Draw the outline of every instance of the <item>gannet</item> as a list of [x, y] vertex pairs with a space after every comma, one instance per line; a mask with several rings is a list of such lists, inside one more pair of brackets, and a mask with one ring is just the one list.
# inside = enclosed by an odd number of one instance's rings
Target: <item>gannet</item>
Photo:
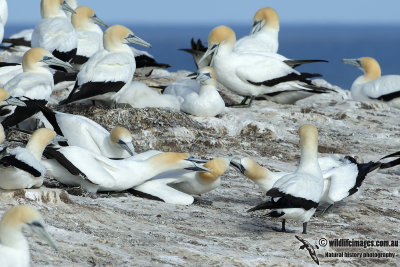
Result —
[[105, 32], [103, 38], [104, 49], [94, 54], [82, 68], [78, 74], [76, 83], [74, 88], [67, 99], [63, 100], [60, 104], [65, 104], [85, 99], [98, 100], [113, 102], [118, 98], [118, 94], [125, 88], [129, 86], [133, 78], [136, 67], [135, 60], [132, 51], [128, 45], [129, 43], [143, 45], [141, 46], [151, 47], [151, 45], [138, 37], [129, 29], [121, 25], [115, 25], [108, 28]]
[[275, 182], [272, 188], [267, 192], [267, 196], [271, 196], [271, 200], [260, 204], [248, 211], [253, 211], [261, 209], [272, 209], [268, 216], [282, 218], [282, 230], [284, 233], [286, 218], [303, 222], [303, 234], [307, 234], [307, 224], [311, 217], [316, 211], [322, 195], [324, 184], [322, 173], [318, 163], [318, 131], [316, 127], [312, 125], [307, 124], [301, 126], [299, 129], [301, 156], [299, 165], [295, 172], [285, 175]]
[[25, 205], [19, 205], [13, 207], [3, 214], [0, 224], [0, 266], [5, 267], [25, 267], [30, 266], [30, 260], [29, 245], [22, 231], [25, 229], [29, 229], [38, 235], [49, 244], [52, 248], [57, 249], [54, 242], [46, 230], [44, 221], [38, 211], [33, 206]]
[[208, 171], [204, 167], [200, 167], [195, 163], [190, 161], [192, 157], [186, 153], [160, 153], [144, 160], [138, 160], [133, 157], [117, 160], [110, 159], [77, 146], [55, 147], [48, 146], [43, 154], [48, 159], [42, 160], [49, 175], [62, 183], [67, 185], [80, 186], [89, 193], [95, 193], [98, 191], [122, 191], [133, 187], [144, 182], [161, 173], [171, 170], [185, 169], [199, 171]]
[[300, 73], [293, 69], [283, 62], [273, 57], [267, 57], [259, 54], [245, 53], [237, 53], [232, 50], [236, 41], [236, 36], [232, 29], [226, 26], [218, 26], [211, 31], [209, 37], [208, 49], [202, 58], [206, 58], [210, 55], [212, 56], [211, 65], [215, 70], [217, 74], [217, 81], [236, 94], [246, 97], [239, 106], [245, 106], [248, 99], [250, 98], [249, 106], [254, 98], [256, 96], [268, 94], [272, 98], [278, 95], [284, 98], [282, 95], [287, 94], [291, 97], [299, 91], [303, 91], [314, 90], [315, 87], [308, 78], [320, 76], [315, 74]]
[[374, 58], [368, 57], [363, 57], [356, 59], [342, 59], [343, 63], [352, 65], [362, 70], [364, 74], [356, 79], [351, 86], [351, 94], [353, 99], [357, 101], [382, 101], [393, 107], [400, 108], [400, 91], [399, 87], [400, 81], [400, 75], [389, 75], [381, 76], [381, 71], [379, 63]]
[[19, 107], [8, 109], [8, 112], [2, 112], [1, 116], [6, 118], [1, 122], [4, 128], [7, 128], [15, 125], [32, 116], [38, 112], [38, 109], [35, 103], [46, 105], [54, 87], [53, 76], [50, 70], [48, 69], [49, 65], [55, 65], [67, 68], [72, 68], [69, 64], [62, 61], [56, 58], [49, 52], [42, 48], [32, 48], [24, 54], [22, 64], [23, 72], [19, 74], [9, 81], [7, 83], [4, 87], [9, 93], [10, 95], [23, 101], [26, 105], [26, 107]]
[[8, 8], [7, 1], [5, 0], [0, 0], [0, 44], [3, 40], [4, 34], [4, 28], [7, 22], [8, 18]]
[[40, 109], [46, 119], [43, 121], [46, 128], [53, 128], [59, 136], [64, 136], [67, 140], [67, 144], [71, 146], [77, 146], [109, 158], [125, 158], [133, 155], [135, 151], [132, 142], [132, 134], [126, 128], [118, 126], [113, 128], [111, 132], [109, 132], [99, 124], [88, 118], [83, 116], [53, 111], [49, 108], [40, 106]]
[[200, 84], [200, 89], [197, 85], [194, 87], [184, 86], [180, 86], [180, 84], [172, 84], [165, 89], [164, 94], [168, 94], [177, 96], [181, 103], [181, 111], [197, 116], [206, 117], [213, 117], [223, 112], [225, 108], [225, 103], [217, 91], [216, 74], [212, 67], [204, 67], [199, 69], [196, 79]]
[[31, 47], [40, 47], [46, 49], [59, 59], [66, 62], [70, 61], [76, 54], [78, 41], [76, 31], [67, 17], [64, 11], [74, 13], [75, 11], [63, 0], [41, 0], [41, 13], [42, 19], [36, 26], [32, 34]]
[[221, 183], [220, 176], [226, 171], [229, 166], [230, 159], [224, 158], [216, 158], [204, 164], [204, 167], [208, 169], [208, 172], [188, 172], [180, 173], [176, 171], [167, 172], [156, 176], [142, 184], [134, 187], [133, 189], [160, 199], [167, 203], [173, 204], [188, 205], [193, 203], [194, 199], [192, 195], [200, 195], [211, 191], [218, 187]]
[[0, 159], [0, 188], [5, 189], [19, 189], [35, 187], [39, 187], [42, 185], [45, 172], [45, 168], [40, 162], [42, 154], [46, 146], [56, 137], [56, 133], [53, 130], [42, 128], [35, 131], [29, 140], [25, 148], [17, 147], [12, 150]]
[[81, 6], [75, 9], [75, 14], [72, 15], [71, 21], [77, 33], [78, 41], [76, 56], [72, 59], [71, 63], [74, 64], [81, 65], [87, 62], [90, 57], [98, 51], [103, 49], [103, 30], [98, 26], [109, 27], [95, 14], [94, 10], [86, 6]]
[[[17, 98], [10, 96], [8, 91], [2, 88], [0, 88], [0, 114], [7, 114], [17, 106], [25, 107], [26, 105], [25, 103]], [[1, 128], [3, 128], [2, 126], [1, 124]]]

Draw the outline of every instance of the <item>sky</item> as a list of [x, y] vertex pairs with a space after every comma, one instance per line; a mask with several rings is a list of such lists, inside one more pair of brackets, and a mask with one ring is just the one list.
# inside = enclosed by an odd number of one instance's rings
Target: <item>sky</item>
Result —
[[[167, 0], [114, 0], [110, 1], [102, 0], [80, 0], [78, 4], [91, 6], [100, 18], [108, 24], [120, 23], [154, 24], [220, 24], [249, 24], [255, 12], [262, 7], [271, 6], [278, 12], [282, 24], [313, 24], [317, 23], [338, 24], [400, 24], [400, 18], [399, 14], [400, 6], [400, 0], [315, 0], [271, 0], [267, 1], [257, 0]], [[35, 24], [40, 18], [40, 0], [7, 0], [9, 8], [9, 24]]]

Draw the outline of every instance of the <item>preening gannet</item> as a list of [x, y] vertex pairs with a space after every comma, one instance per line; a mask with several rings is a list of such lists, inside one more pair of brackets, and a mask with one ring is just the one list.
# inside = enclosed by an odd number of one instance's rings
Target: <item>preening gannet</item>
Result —
[[206, 171], [206, 169], [191, 161], [191, 155], [184, 153], [160, 153], [144, 160], [139, 160], [133, 157], [117, 160], [113, 160], [76, 146], [58, 147], [49, 147], [45, 150], [44, 154], [47, 159], [42, 160], [49, 175], [65, 185], [81, 186], [88, 192], [93, 193], [100, 191], [121, 191], [126, 190], [142, 183], [163, 172], [174, 170], [186, 169], [198, 171]]
[[33, 206], [23, 205], [19, 205], [10, 209], [3, 214], [0, 224], [0, 266], [5, 267], [25, 267], [30, 266], [30, 260], [29, 245], [21, 230], [25, 229], [29, 229], [38, 235], [49, 244], [52, 248], [57, 249], [54, 242], [46, 230], [45, 227], [44, 221], [38, 211]]
[[109, 158], [125, 158], [133, 155], [135, 151], [132, 142], [132, 134], [125, 127], [114, 127], [110, 134], [104, 127], [90, 119], [83, 116], [59, 112], [50, 110], [49, 108], [40, 106], [40, 109], [47, 121], [43, 121], [45, 126], [45, 127], [54, 129], [58, 135], [63, 136], [67, 139], [67, 144], [71, 146], [77, 146]]
[[264, 95], [269, 95], [273, 97], [286, 94], [292, 95], [298, 92], [313, 90], [317, 87], [311, 84], [309, 78], [321, 76], [316, 74], [300, 73], [293, 69], [283, 62], [273, 57], [264, 56], [260, 54], [244, 53], [237, 53], [232, 51], [236, 41], [236, 36], [232, 29], [226, 26], [218, 26], [211, 31], [209, 36], [208, 49], [203, 58], [211, 57], [211, 65], [215, 70], [217, 74], [217, 81], [233, 92], [246, 98], [241, 102], [241, 106], [246, 105], [246, 101], [250, 98], [250, 102], [246, 106], [250, 105], [255, 96]]
[[351, 87], [351, 94], [353, 99], [357, 101], [382, 101], [393, 107], [400, 108], [400, 91], [399, 87], [400, 81], [400, 75], [389, 75], [381, 76], [381, 71], [379, 63], [374, 58], [368, 57], [363, 57], [356, 59], [343, 59], [341, 62], [355, 66], [363, 71], [365, 74], [357, 78], [353, 83]]
[[218, 187], [221, 183], [220, 176], [226, 171], [229, 166], [230, 159], [224, 158], [216, 158], [204, 164], [204, 167], [208, 169], [208, 172], [188, 172], [180, 173], [176, 171], [167, 172], [156, 176], [142, 184], [134, 187], [134, 190], [147, 194], [160, 199], [167, 203], [173, 204], [188, 205], [192, 204], [194, 200], [193, 195], [198, 195], [206, 193]]
[[38, 109], [35, 103], [46, 105], [54, 87], [53, 76], [49, 69], [49, 65], [55, 65], [67, 68], [71, 67], [70, 65], [56, 58], [48, 51], [42, 48], [32, 48], [24, 54], [22, 65], [23, 71], [8, 82], [4, 87], [10, 95], [23, 101], [26, 105], [25, 107], [7, 108], [7, 111], [1, 109], [1, 116], [5, 119], [1, 122], [4, 128], [7, 128], [13, 126], [32, 116], [38, 112]]
[[45, 172], [45, 168], [40, 162], [42, 154], [46, 146], [56, 137], [56, 133], [53, 130], [42, 128], [35, 131], [27, 144], [25, 148], [19, 147], [14, 148], [11, 152], [7, 154], [0, 159], [0, 188], [5, 189], [19, 189], [35, 187], [39, 187], [42, 185]]
[[169, 85], [164, 91], [164, 94], [174, 95], [181, 101], [181, 111], [197, 116], [208, 117], [213, 117], [223, 112], [225, 108], [225, 103], [217, 91], [216, 74], [212, 67], [204, 67], [198, 70], [196, 80], [201, 84], [200, 89], [197, 84], [193, 87], [178, 83]]
[[267, 192], [267, 196], [271, 196], [271, 200], [260, 204], [248, 211], [253, 211], [261, 209], [270, 209], [271, 211], [267, 216], [282, 218], [282, 230], [284, 233], [286, 219], [292, 219], [303, 223], [303, 234], [307, 234], [307, 224], [311, 217], [316, 211], [322, 195], [324, 184], [322, 173], [318, 163], [318, 131], [315, 126], [306, 124], [301, 126], [299, 130], [301, 154], [300, 163], [296, 171], [282, 177], [275, 182], [272, 188]]
[[103, 30], [98, 26], [109, 27], [95, 14], [94, 10], [86, 6], [81, 6], [75, 9], [75, 14], [72, 15], [71, 21], [77, 33], [78, 41], [76, 56], [72, 59], [71, 63], [79, 66], [87, 62], [90, 57], [98, 51], [103, 49]]
[[31, 47], [40, 47], [46, 49], [59, 59], [66, 62], [70, 61], [76, 54], [78, 41], [76, 32], [64, 11], [74, 13], [75, 11], [63, 0], [41, 0], [41, 13], [42, 19], [36, 26], [32, 34]]
[[109, 102], [115, 102], [118, 98], [118, 94], [125, 88], [129, 86], [133, 78], [135, 72], [136, 66], [135, 60], [132, 51], [128, 45], [129, 43], [143, 45], [141, 46], [151, 47], [151, 45], [138, 37], [129, 29], [120, 25], [115, 25], [108, 28], [105, 32], [103, 38], [104, 50], [99, 51], [92, 56], [83, 66], [78, 74], [76, 83], [74, 88], [67, 99], [63, 100], [60, 104], [65, 104], [85, 99], [98, 100]]

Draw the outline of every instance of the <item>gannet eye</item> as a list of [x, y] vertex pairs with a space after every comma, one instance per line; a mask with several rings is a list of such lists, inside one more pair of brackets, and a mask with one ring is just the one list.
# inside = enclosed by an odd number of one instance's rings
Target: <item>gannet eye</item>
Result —
[[43, 225], [40, 223], [36, 221], [33, 222], [29, 224], [29, 225], [41, 228], [43, 228]]
[[42, 60], [44, 61], [49, 60], [52, 58], [48, 56], [44, 56]]

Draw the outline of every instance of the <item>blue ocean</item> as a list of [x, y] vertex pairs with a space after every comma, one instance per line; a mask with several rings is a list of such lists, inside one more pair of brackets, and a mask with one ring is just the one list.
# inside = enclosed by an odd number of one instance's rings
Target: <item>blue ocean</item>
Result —
[[[400, 74], [400, 25], [384, 25], [380, 26], [356, 25], [288, 25], [282, 24], [280, 30], [279, 39], [280, 43], [279, 52], [286, 57], [296, 59], [324, 59], [330, 62], [311, 64], [298, 68], [302, 71], [322, 74], [326, 80], [345, 89], [349, 88], [356, 77], [361, 76], [361, 71], [351, 66], [341, 63], [341, 58], [356, 58], [364, 56], [370, 56], [376, 58], [381, 66], [383, 75], [390, 74]], [[186, 69], [195, 72], [195, 66], [190, 55], [178, 49], [183, 48], [190, 48], [190, 38], [199, 38], [206, 44], [209, 31], [216, 25], [135, 25], [130, 27], [129, 24], [125, 24], [135, 32], [138, 36], [151, 43], [153, 48], [147, 49], [159, 62], [171, 64], [171, 71]], [[239, 38], [249, 33], [250, 25], [228, 25], [234, 29]], [[5, 36], [30, 27], [26, 25], [7, 25]]]

